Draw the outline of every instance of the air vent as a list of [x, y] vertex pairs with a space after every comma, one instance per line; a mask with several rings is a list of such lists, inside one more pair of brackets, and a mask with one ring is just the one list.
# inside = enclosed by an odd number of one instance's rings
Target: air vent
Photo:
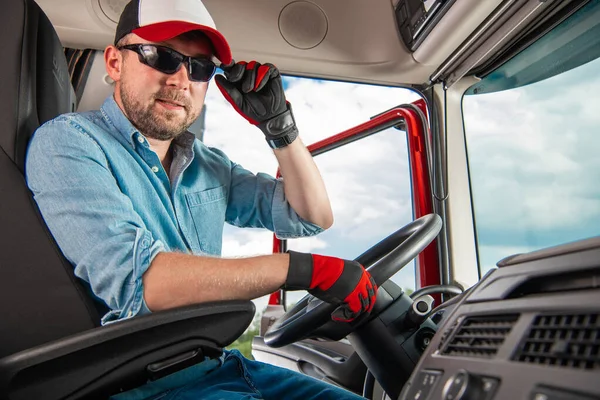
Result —
[[441, 354], [449, 356], [487, 358], [493, 358], [496, 354], [513, 327], [519, 316], [515, 314], [513, 315], [470, 317], [465, 319], [444, 349]]
[[440, 340], [440, 342], [437, 349], [438, 353], [444, 348], [450, 336], [450, 335], [455, 329], [458, 325], [461, 319], [457, 319], [452, 325], [452, 326], [444, 331]]
[[589, 370], [600, 369], [600, 314], [572, 314], [570, 315], [546, 315], [536, 317], [531, 327], [528, 335], [519, 347], [519, 351], [515, 356], [515, 361], [550, 366]]

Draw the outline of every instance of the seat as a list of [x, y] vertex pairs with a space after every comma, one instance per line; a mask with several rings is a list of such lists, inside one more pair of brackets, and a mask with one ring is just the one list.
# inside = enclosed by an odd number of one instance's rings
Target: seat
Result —
[[0, 399], [79, 399], [102, 398], [161, 377], [198, 362], [206, 356], [216, 357], [248, 327], [254, 315], [254, 304], [249, 301], [235, 301], [192, 306], [135, 318], [101, 327], [99, 321], [104, 310], [74, 275], [73, 268], [62, 255], [47, 229], [25, 182], [24, 173], [25, 157], [28, 140], [39, 125], [62, 113], [74, 111], [74, 93], [70, 83], [64, 51], [51, 23], [33, 0], [13, 0], [4, 4], [0, 19], [4, 34], [0, 46], [4, 58], [0, 67], [4, 80], [0, 88], [2, 130], [0, 136], [0, 282]]

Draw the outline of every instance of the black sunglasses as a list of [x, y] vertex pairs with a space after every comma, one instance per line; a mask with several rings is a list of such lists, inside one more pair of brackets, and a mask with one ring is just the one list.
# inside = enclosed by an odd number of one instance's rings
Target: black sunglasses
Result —
[[188, 76], [191, 81], [202, 82], [208, 82], [212, 77], [217, 69], [215, 63], [206, 58], [197, 58], [184, 55], [170, 48], [163, 46], [148, 44], [132, 44], [122, 46], [118, 48], [134, 51], [138, 54], [139, 60], [142, 63], [165, 74], [173, 74], [178, 71], [183, 62], [187, 64]]

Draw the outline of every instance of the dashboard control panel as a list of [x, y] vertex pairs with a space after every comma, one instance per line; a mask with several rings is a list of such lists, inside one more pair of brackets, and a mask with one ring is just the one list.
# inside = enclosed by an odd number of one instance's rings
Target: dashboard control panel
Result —
[[444, 400], [488, 400], [493, 398], [494, 393], [499, 381], [495, 378], [482, 376], [462, 370], [447, 379], [442, 394]]
[[510, 257], [499, 262], [499, 268], [490, 272], [476, 285], [463, 294], [447, 311], [438, 329], [399, 396], [400, 400], [469, 400], [516, 399], [531, 400], [600, 400], [600, 237], [530, 253]]

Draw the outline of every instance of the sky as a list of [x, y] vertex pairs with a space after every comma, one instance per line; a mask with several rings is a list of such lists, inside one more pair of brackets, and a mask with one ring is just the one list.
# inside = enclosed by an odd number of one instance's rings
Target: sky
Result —
[[[596, 60], [568, 73], [525, 87], [490, 94], [466, 96], [463, 102], [468, 153], [478, 237], [480, 268], [485, 272], [506, 256], [597, 235], [600, 227], [600, 117], [600, 99], [589, 94], [600, 91], [600, 61]], [[315, 237], [290, 241], [291, 249], [352, 259], [413, 219], [405, 132], [390, 129], [315, 158], [323, 176], [333, 208], [335, 223], [328, 231]], [[303, 143], [310, 144], [366, 121], [372, 116], [399, 104], [413, 102], [418, 95], [406, 89], [285, 77], [286, 95], [292, 106]], [[223, 98], [215, 86], [211, 86], [207, 95], [206, 143], [224, 150], [232, 160], [255, 172], [275, 173], [277, 164], [260, 131], [238, 115]], [[272, 253], [272, 234], [266, 231], [225, 226], [223, 256], [232, 257]], [[392, 279], [403, 288], [415, 288], [414, 264], [410, 263]], [[259, 310], [267, 303], [263, 297], [256, 302]], [[304, 294], [296, 293], [289, 297], [294, 301]]]

